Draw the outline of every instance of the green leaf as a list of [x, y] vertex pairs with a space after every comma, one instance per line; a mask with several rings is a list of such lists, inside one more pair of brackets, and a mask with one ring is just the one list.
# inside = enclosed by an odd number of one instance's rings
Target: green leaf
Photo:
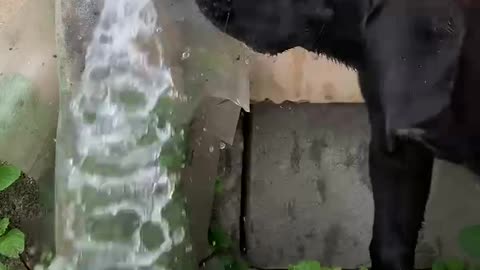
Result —
[[215, 183], [215, 193], [218, 194], [222, 194], [224, 190], [224, 185], [221, 179], [219, 178], [221, 177], [217, 177]]
[[222, 255], [218, 257], [223, 267], [221, 268], [224, 270], [247, 270], [249, 269], [248, 265], [244, 260], [235, 258], [231, 255]]
[[6, 231], [10, 222], [9, 219], [10, 218], [4, 218], [0, 220], [0, 236], [2, 236]]
[[432, 270], [447, 270], [445, 263], [440, 261], [435, 261], [432, 267]]
[[215, 252], [220, 252], [225, 251], [231, 248], [233, 242], [230, 238], [226, 232], [219, 228], [211, 228], [209, 231], [208, 235], [208, 239], [210, 244], [214, 251]]
[[4, 190], [10, 186], [20, 177], [21, 173], [21, 171], [17, 168], [13, 166], [3, 165], [4, 166], [0, 166], [0, 191]]
[[474, 266], [470, 266], [469, 270], [480, 270], [480, 265], [472, 265]]
[[235, 260], [233, 256], [229, 255], [221, 255], [223, 256], [219, 256], [219, 261], [220, 261], [222, 265], [224, 270], [231, 270], [232, 267], [235, 262]]
[[[292, 266], [289, 266], [288, 270], [341, 270], [341, 268], [339, 267], [322, 267], [319, 262], [315, 261], [304, 261]], [[361, 270], [365, 269], [363, 268], [361, 268]]]
[[463, 250], [467, 255], [477, 259], [480, 259], [480, 225], [474, 225], [476, 226], [472, 226], [464, 228], [460, 233], [459, 238], [460, 245]]
[[464, 270], [467, 268], [466, 267], [465, 263], [457, 259], [449, 259], [451, 260], [442, 261], [438, 261], [434, 262], [433, 267], [432, 265], [432, 270]]
[[305, 262], [300, 262], [299, 264], [292, 266], [291, 266], [287, 269], [292, 270], [323, 270], [319, 262], [313, 261], [303, 261]]
[[245, 261], [241, 260], [236, 260], [238, 261], [235, 261], [232, 267], [232, 270], [249, 270], [249, 266], [248, 265]]
[[466, 267], [465, 263], [457, 259], [452, 259], [447, 261], [446, 260], [445, 264], [448, 270], [465, 270], [466, 268]]
[[25, 235], [20, 230], [16, 229], [13, 229], [3, 236], [0, 237], [0, 254], [7, 257], [12, 258], [18, 258], [20, 254], [24, 251], [25, 243]]
[[0, 262], [0, 270], [7, 270], [7, 268], [4, 264]]

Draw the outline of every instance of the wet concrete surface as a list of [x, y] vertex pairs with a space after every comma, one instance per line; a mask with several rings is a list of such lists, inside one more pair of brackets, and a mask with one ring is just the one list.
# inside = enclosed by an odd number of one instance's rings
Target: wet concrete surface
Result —
[[307, 104], [303, 105], [285, 104], [281, 105], [261, 104], [253, 107], [252, 157], [250, 166], [251, 174], [249, 185], [247, 228], [248, 257], [253, 264], [262, 267], [285, 267], [300, 260], [315, 259], [327, 265], [338, 265], [350, 268], [354, 268], [369, 262], [367, 250], [372, 220], [372, 202], [367, 170], [368, 126], [363, 106], [335, 105], [330, 106]]
[[[369, 129], [364, 105], [343, 104], [280, 104], [261, 103], [253, 106], [253, 128], [249, 186], [247, 202], [247, 256], [251, 263], [260, 267], [285, 267], [301, 260], [320, 260], [323, 264], [353, 268], [369, 264], [368, 247], [370, 239], [373, 214], [373, 204], [367, 166]], [[457, 244], [457, 234], [464, 226], [479, 224], [480, 187], [472, 174], [461, 167], [438, 160], [435, 165], [431, 198], [429, 202], [424, 229], [421, 234], [417, 252], [417, 268], [430, 267], [435, 258], [464, 257]]]
[[57, 66], [55, 36], [55, 0], [0, 0], [0, 109], [0, 152], [0, 160], [7, 161], [19, 167], [30, 176], [38, 178], [47, 173], [54, 154], [54, 148], [47, 148], [55, 137], [57, 120], [58, 94]]

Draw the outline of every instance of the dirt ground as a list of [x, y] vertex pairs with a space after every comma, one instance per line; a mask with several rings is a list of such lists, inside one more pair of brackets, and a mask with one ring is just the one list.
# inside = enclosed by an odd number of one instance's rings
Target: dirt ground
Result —
[[[48, 243], [49, 241], [44, 242], [42, 239], [45, 235], [40, 228], [43, 227], [42, 222], [48, 208], [44, 207], [40, 201], [40, 189], [37, 181], [24, 175], [16, 183], [5, 191], [0, 192], [0, 218], [6, 217], [10, 218], [11, 226], [22, 230], [26, 236], [26, 251], [22, 259], [33, 269], [33, 264], [37, 262], [40, 256], [39, 252], [42, 248], [43, 244], [39, 243]], [[28, 269], [21, 261], [17, 260], [7, 261], [8, 268], [12, 270]]]

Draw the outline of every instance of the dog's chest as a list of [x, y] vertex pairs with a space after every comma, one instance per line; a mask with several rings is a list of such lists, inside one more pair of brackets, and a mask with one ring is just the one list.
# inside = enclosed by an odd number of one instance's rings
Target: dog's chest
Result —
[[[480, 135], [477, 131], [477, 127], [471, 128], [467, 126], [461, 121], [456, 121], [450, 111], [442, 114], [430, 122], [424, 123], [423, 127], [415, 127], [403, 129], [399, 129], [395, 131], [395, 135], [399, 138], [413, 140], [419, 142], [432, 151], [437, 158], [463, 165], [480, 174]], [[480, 106], [478, 110], [480, 111]]]

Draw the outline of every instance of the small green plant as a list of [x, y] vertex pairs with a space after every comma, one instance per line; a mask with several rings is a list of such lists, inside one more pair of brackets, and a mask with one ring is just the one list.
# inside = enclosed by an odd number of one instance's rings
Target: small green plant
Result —
[[467, 270], [466, 264], [463, 262], [457, 259], [449, 259], [451, 260], [441, 261], [437, 261], [433, 264], [432, 269], [433, 270]]
[[224, 190], [224, 186], [223, 182], [219, 176], [217, 176], [215, 180], [215, 193], [219, 195], [221, 195], [222, 194]]
[[[21, 253], [23, 253], [25, 245], [25, 237], [24, 233], [17, 229], [9, 229], [10, 222], [9, 218], [5, 217], [0, 219], [0, 255], [5, 257], [14, 259], [18, 259]], [[21, 172], [19, 169], [12, 166], [0, 165], [0, 192], [3, 191], [9, 187], [19, 179]], [[0, 270], [7, 270], [6, 266], [0, 262]]]
[[480, 225], [476, 225], [474, 226], [466, 227], [460, 232], [459, 239], [460, 246], [467, 255], [475, 259], [480, 259]]
[[[234, 241], [230, 237], [223, 229], [218, 226], [212, 225], [209, 230], [208, 235], [208, 239], [209, 243], [212, 253], [208, 259], [217, 258], [222, 266], [222, 270], [248, 270], [249, 266], [243, 259], [233, 256], [234, 252]], [[224, 191], [224, 185], [220, 176], [215, 177], [215, 195], [221, 195]]]
[[[459, 235], [459, 244], [461, 248], [465, 254], [473, 259], [480, 259], [480, 225], [471, 226], [463, 228]], [[432, 267], [432, 270], [469, 270], [480, 269], [479, 265], [475, 266], [469, 266], [464, 262], [457, 259], [451, 259], [449, 260], [440, 260], [435, 262]]]
[[289, 266], [288, 270], [341, 270], [341, 268], [337, 267], [327, 267], [321, 266], [321, 264], [319, 262], [315, 261], [303, 261], [299, 263], [298, 264]]
[[212, 250], [212, 254], [209, 258], [218, 258], [223, 270], [248, 270], [249, 268], [247, 263], [243, 260], [232, 255], [234, 253], [233, 250], [234, 242], [225, 231], [218, 227], [212, 226], [209, 231], [208, 236], [209, 243]]
[[18, 180], [21, 174], [21, 171], [17, 168], [13, 166], [5, 165], [0, 165], [0, 192], [3, 191], [9, 187], [16, 181]]
[[214, 253], [224, 253], [230, 251], [231, 247], [233, 246], [233, 242], [227, 233], [220, 228], [218, 227], [211, 227], [208, 234], [209, 243]]

